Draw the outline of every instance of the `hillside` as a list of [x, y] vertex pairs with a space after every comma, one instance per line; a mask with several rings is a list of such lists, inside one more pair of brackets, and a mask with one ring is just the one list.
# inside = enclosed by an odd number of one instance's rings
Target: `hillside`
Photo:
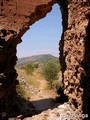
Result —
[[[43, 110], [47, 110], [47, 109], [55, 107], [55, 104], [57, 104], [53, 101], [57, 95], [57, 94], [54, 89], [50, 89], [47, 82], [42, 75], [41, 76], [40, 70], [39, 68], [34, 71], [32, 75], [27, 75], [24, 69], [22, 69], [18, 68], [17, 71], [19, 75], [18, 77], [19, 83], [20, 83], [18, 87], [20, 88], [21, 86], [22, 90], [19, 89], [19, 94], [25, 98], [27, 100], [31, 101], [34, 106], [36, 111], [38, 112], [42, 112]], [[58, 80], [59, 81], [62, 79]]]
[[[14, 102], [18, 102], [19, 101], [20, 105], [20, 113], [18, 113], [18, 117], [14, 119], [21, 120], [62, 120], [61, 116], [60, 114], [64, 115], [63, 114], [68, 112], [72, 112], [72, 110], [67, 102], [63, 105], [59, 105], [63, 102], [59, 103], [60, 102], [56, 101], [56, 97], [58, 97], [59, 96], [56, 91], [55, 89], [51, 89], [49, 86], [48, 82], [47, 82], [42, 74], [42, 70], [40, 65], [38, 68], [34, 70], [32, 74], [27, 74], [24, 68], [18, 67], [15, 69], [17, 70], [19, 83], [16, 88], [17, 92], [20, 97], [18, 98], [21, 100], [16, 101]], [[61, 72], [59, 72], [58, 77], [58, 79], [53, 82], [53, 88], [60, 86], [61, 84], [62, 77]], [[15, 118], [10, 118], [13, 119]], [[63, 99], [64, 101], [64, 98]]]
[[36, 55], [28, 57], [20, 58], [18, 59], [16, 67], [17, 66], [21, 66], [25, 64], [27, 64], [31, 62], [33, 63], [38, 62], [45, 62], [49, 60], [58, 60], [58, 58], [50, 54], [44, 54], [46, 55], [42, 54], [44, 55]]
[[[52, 82], [53, 84], [52, 89], [49, 83], [45, 78], [42, 71], [47, 63], [51, 62], [53, 62], [48, 60], [54, 60], [57, 65], [59, 65], [58, 58], [55, 57], [51, 55], [36, 55], [38, 56], [33, 56], [25, 58], [23, 58], [19, 59], [19, 65], [22, 65], [17, 67], [16, 68], [18, 74], [18, 78], [16, 79], [20, 82], [19, 83], [16, 87], [16, 91], [17, 91], [19, 99], [20, 100], [14, 102], [18, 102], [16, 103], [20, 104], [20, 109], [18, 115], [16, 119], [25, 120], [58, 120], [58, 119], [62, 120], [58, 114], [62, 114], [68, 110], [68, 108], [70, 112], [71, 111], [70, 107], [67, 103], [63, 105], [59, 106], [62, 103], [68, 100], [63, 99], [65, 98], [63, 97], [62, 99], [62, 93], [59, 95], [57, 92], [57, 91], [62, 84], [62, 76], [61, 71], [58, 72], [58, 76], [57, 79]], [[22, 66], [30, 62], [34, 62], [31, 64], [35, 64], [35, 62], [39, 62], [39, 66], [35, 68], [33, 69], [35, 70], [31, 73], [27, 74], [25, 67], [26, 66], [22, 67]], [[47, 62], [42, 62], [45, 61]], [[59, 103], [58, 101], [59, 98]], [[61, 95], [61, 99], [60, 97]], [[49, 73], [50, 75], [50, 72]]]
[[[55, 100], [58, 95], [56, 91], [57, 87], [61, 85], [61, 72], [58, 73], [58, 79], [53, 82], [53, 88], [51, 89], [48, 82], [44, 77], [42, 73], [43, 67], [44, 66], [39, 65], [38, 68], [35, 68], [32, 74], [27, 74], [24, 67], [20, 68], [22, 67], [16, 67], [17, 72], [18, 74], [18, 78], [16, 79], [20, 82], [19, 83], [16, 87], [17, 92], [20, 97], [20, 98], [19, 102], [23, 104], [19, 104], [21, 105], [20, 112], [19, 114], [22, 114], [23, 117], [28, 117], [29, 115], [29, 117], [37, 113], [39, 114], [40, 113], [44, 111], [47, 111], [48, 109], [52, 109], [58, 106], [60, 104], [55, 101]], [[23, 101], [21, 100], [23, 97]], [[33, 112], [32, 110], [33, 108]]]

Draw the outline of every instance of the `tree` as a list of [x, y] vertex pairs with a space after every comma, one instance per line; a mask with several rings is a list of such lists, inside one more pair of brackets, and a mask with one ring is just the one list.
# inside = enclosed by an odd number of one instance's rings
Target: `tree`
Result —
[[58, 79], [59, 65], [54, 61], [48, 61], [44, 66], [43, 74], [45, 78], [48, 82], [49, 83], [51, 88], [52, 88], [52, 86], [53, 80], [57, 80]]

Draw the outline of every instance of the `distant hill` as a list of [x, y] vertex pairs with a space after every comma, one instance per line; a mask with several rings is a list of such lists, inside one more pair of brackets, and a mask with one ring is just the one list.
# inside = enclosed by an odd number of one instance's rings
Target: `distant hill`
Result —
[[39, 62], [37, 63], [41, 62], [45, 62], [49, 60], [58, 60], [58, 57], [56, 57], [50, 54], [44, 54], [46, 55], [42, 54], [44, 55], [36, 55], [28, 57], [20, 58], [18, 59], [16, 67], [17, 66], [21, 66], [25, 64]]

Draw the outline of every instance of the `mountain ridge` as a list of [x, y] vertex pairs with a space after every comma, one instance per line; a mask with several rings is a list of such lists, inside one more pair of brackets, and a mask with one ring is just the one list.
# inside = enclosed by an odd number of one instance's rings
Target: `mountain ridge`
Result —
[[56, 57], [50, 54], [42, 54], [38, 55], [35, 55], [28, 57], [19, 58], [17, 61], [17, 65], [16, 66], [22, 65], [30, 63], [43, 62], [45, 62], [49, 60], [58, 60], [58, 57]]

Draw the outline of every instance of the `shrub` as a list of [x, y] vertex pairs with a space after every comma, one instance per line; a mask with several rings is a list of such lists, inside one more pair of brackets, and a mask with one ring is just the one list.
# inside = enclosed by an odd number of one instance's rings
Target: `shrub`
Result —
[[25, 66], [25, 70], [27, 74], [32, 74], [34, 71], [34, 65], [32, 64], [28, 64]]
[[49, 83], [51, 88], [52, 88], [52, 86], [53, 80], [57, 80], [58, 78], [59, 67], [57, 63], [53, 61], [49, 61], [45, 64], [44, 65], [43, 74], [45, 78], [48, 82]]
[[23, 89], [21, 84], [19, 84], [16, 86], [16, 90], [19, 96], [20, 95], [23, 99], [25, 95], [25, 91]]
[[38, 63], [32, 64], [34, 63], [28, 63], [30, 64], [26, 64], [25, 67], [24, 67], [27, 74], [32, 74], [33, 73], [35, 68], [37, 69], [38, 67]]
[[36, 64], [35, 62], [34, 67], [35, 68], [37, 69], [39, 67], [37, 62]]

